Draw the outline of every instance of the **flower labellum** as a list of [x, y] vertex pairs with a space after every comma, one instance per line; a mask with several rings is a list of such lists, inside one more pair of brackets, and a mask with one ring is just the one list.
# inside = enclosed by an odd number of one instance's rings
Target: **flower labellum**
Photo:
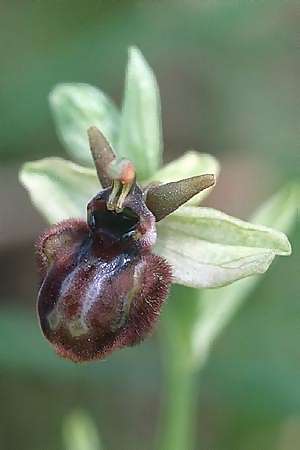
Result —
[[202, 190], [214, 185], [214, 175], [205, 175], [163, 185], [148, 186], [143, 190], [136, 182], [134, 165], [126, 159], [117, 159], [108, 142], [97, 128], [91, 127], [88, 131], [90, 146], [99, 180], [103, 188], [87, 205], [87, 221], [76, 219], [70, 219], [53, 226], [41, 235], [37, 243], [37, 261], [40, 277], [40, 287], [37, 304], [37, 309], [42, 332], [60, 356], [73, 361], [78, 362], [101, 359], [116, 349], [134, 345], [140, 342], [152, 331], [167, 297], [172, 278], [172, 269], [166, 260], [152, 253], [152, 247], [156, 240], [156, 222], [162, 219]]

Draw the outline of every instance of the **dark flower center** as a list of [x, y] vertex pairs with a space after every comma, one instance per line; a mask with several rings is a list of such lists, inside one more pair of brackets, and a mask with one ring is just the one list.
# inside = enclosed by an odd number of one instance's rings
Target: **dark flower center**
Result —
[[92, 232], [99, 233], [106, 235], [111, 238], [119, 240], [126, 237], [130, 236], [131, 233], [135, 231], [138, 225], [139, 221], [139, 217], [129, 208], [124, 208], [122, 212], [118, 213], [108, 210], [104, 201], [97, 205], [97, 209], [88, 212], [88, 222], [90, 229], [91, 227]]

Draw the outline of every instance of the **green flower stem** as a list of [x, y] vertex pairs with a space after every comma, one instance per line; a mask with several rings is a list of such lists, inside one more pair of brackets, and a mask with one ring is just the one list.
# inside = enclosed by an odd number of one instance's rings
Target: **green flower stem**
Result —
[[[194, 309], [197, 290], [191, 289], [177, 285], [172, 287], [171, 294], [164, 312], [161, 326], [162, 340], [161, 338], [163, 372], [164, 380], [163, 385], [162, 416], [160, 422], [161, 426], [159, 440], [158, 450], [193, 450], [196, 448], [195, 441], [195, 428], [197, 400], [198, 386], [198, 376], [199, 372], [191, 362], [190, 341], [190, 315], [194, 315]], [[190, 308], [186, 308], [186, 301], [189, 301]]]
[[196, 377], [194, 372], [184, 365], [174, 361], [166, 367], [165, 374], [165, 389], [166, 393], [163, 406], [162, 415], [162, 433], [159, 444], [159, 450], [191, 450], [195, 449], [195, 425], [197, 401]]

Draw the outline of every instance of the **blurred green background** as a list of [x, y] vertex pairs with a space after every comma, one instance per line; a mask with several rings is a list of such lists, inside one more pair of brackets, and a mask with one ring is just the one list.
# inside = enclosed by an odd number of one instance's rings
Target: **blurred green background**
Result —
[[[85, 409], [94, 420], [107, 450], [152, 450], [163, 395], [158, 333], [140, 347], [116, 353], [106, 361], [97, 364], [75, 365], [58, 359], [41, 336], [35, 316], [36, 283], [33, 242], [46, 224], [31, 205], [17, 178], [20, 162], [52, 155], [66, 156], [56, 137], [47, 102], [48, 93], [56, 83], [67, 81], [87, 82], [99, 86], [119, 104], [122, 96], [128, 45], [138, 45], [155, 72], [161, 89], [166, 161], [171, 160], [190, 148], [214, 154], [221, 162], [223, 170], [217, 187], [207, 204], [246, 219], [256, 207], [284, 183], [300, 176], [300, 148], [296, 123], [299, 111], [297, 98], [300, 63], [296, 56], [298, 19], [296, 2], [286, 0], [220, 1], [173, 0], [151, 1], [40, 1], [0, 0], [0, 13], [0, 297], [0, 450], [63, 450], [62, 422], [73, 409]], [[208, 364], [199, 380], [199, 403], [197, 420], [198, 450], [296, 450], [300, 440], [300, 306], [299, 269], [300, 227], [298, 222], [291, 236], [294, 252], [292, 257], [277, 259], [259, 286], [216, 344]]]

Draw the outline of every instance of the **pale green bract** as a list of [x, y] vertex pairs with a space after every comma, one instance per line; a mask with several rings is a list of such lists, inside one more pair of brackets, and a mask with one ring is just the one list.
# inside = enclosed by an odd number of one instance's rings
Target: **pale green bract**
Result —
[[105, 136], [114, 147], [118, 141], [119, 126], [120, 116], [119, 112], [113, 103], [103, 92], [96, 88], [87, 84], [79, 83], [63, 83], [57, 85], [52, 91], [49, 96], [49, 101], [59, 139], [73, 159], [85, 165], [93, 166], [93, 161], [89, 149], [86, 133], [88, 128], [94, 125], [101, 129]]
[[251, 224], [229, 216], [219, 211], [208, 208], [200, 208], [192, 207], [183, 207], [158, 224], [158, 240], [154, 250], [169, 261], [173, 268], [174, 281], [187, 286], [207, 288], [223, 286], [241, 278], [254, 274], [263, 273], [267, 270], [275, 255], [288, 255], [291, 251], [289, 242], [284, 234], [266, 227]]
[[[216, 339], [246, 299], [262, 278], [256, 275], [242, 280], [220, 289], [207, 289], [201, 290], [185, 289], [185, 295], [191, 300], [184, 306], [190, 311], [186, 311], [186, 320], [182, 321], [182, 316], [176, 314], [176, 306], [169, 316], [173, 326], [168, 329], [177, 339], [181, 336], [185, 357], [185, 363], [193, 370], [198, 370], [204, 365], [210, 352], [212, 346]], [[288, 234], [296, 221], [297, 210], [296, 206], [300, 201], [300, 186], [296, 184], [291, 184], [283, 188], [257, 210], [251, 219], [253, 223], [260, 222], [267, 226], [271, 225]], [[289, 245], [284, 235], [278, 232], [273, 234], [273, 248], [278, 247], [280, 252], [289, 251]], [[260, 226], [258, 231], [264, 231], [259, 240], [266, 240], [268, 233], [267, 228]], [[174, 295], [182, 296], [182, 288], [174, 286]], [[275, 252], [272, 252], [272, 260], [275, 256]]]
[[54, 223], [71, 217], [80, 218], [86, 218], [86, 207], [87, 203], [95, 194], [100, 188], [99, 182], [94, 169], [87, 168], [59, 158], [46, 158], [38, 161], [25, 163], [20, 173], [20, 180], [29, 192], [33, 203], [50, 223]]
[[151, 69], [138, 49], [133, 46], [129, 51], [129, 58], [126, 76], [125, 87], [125, 93], [122, 110], [120, 132], [120, 139], [117, 148], [119, 155], [131, 159], [137, 165], [140, 181], [149, 178], [159, 168], [161, 161], [162, 148], [161, 127], [161, 111], [159, 91], [156, 79]]

